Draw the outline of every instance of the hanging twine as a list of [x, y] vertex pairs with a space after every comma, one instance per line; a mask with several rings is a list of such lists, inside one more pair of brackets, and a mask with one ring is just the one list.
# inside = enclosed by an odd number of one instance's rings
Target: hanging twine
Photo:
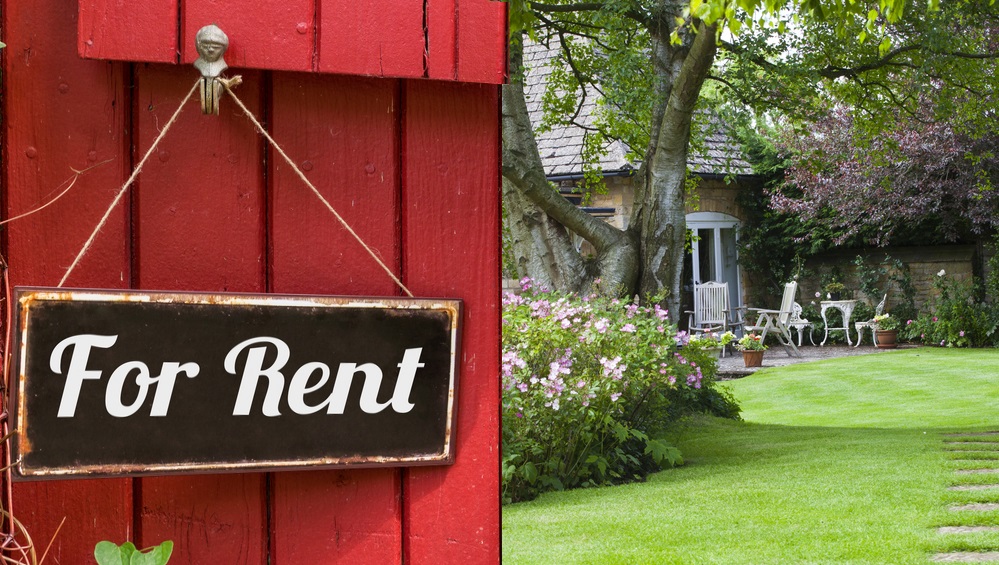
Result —
[[334, 216], [341, 225], [364, 249], [394, 282], [410, 297], [415, 296], [379, 257], [373, 249], [366, 244], [363, 240], [320, 192], [286, 153], [283, 149], [271, 136], [253, 114], [242, 102], [229, 86], [239, 77], [226, 81], [221, 81], [225, 87], [226, 91], [253, 124], [259, 133], [264, 136], [296, 174], [302, 182], [308, 186], [314, 194]]
[[[232, 88], [242, 83], [241, 77], [237, 76], [230, 79], [218, 79], [227, 92], [252, 123], [260, 134], [265, 137], [301, 180], [323, 204], [342, 226], [362, 247], [379, 266], [406, 295], [410, 297], [414, 295], [349, 224], [309, 180], [283, 149], [266, 130], [255, 116], [233, 92]], [[179, 105], [177, 109], [144, 155], [127, 180], [123, 183], [114, 199], [90, 236], [60, 281], [58, 286], [62, 287], [82, 258], [90, 249], [96, 237], [108, 220], [112, 212], [140, 172], [151, 155], [176, 121], [186, 103], [198, 88], [202, 79], [198, 79]], [[71, 188], [72, 184], [59, 195], [59, 197]], [[81, 172], [77, 172], [77, 177]]]
[[201, 81], [200, 77], [194, 84], [191, 89], [183, 99], [176, 110], [128, 178], [120, 188], [116, 196], [84, 245], [60, 281], [57, 287], [62, 287], [72, 272], [92, 245], [96, 237], [127, 190], [141, 171], [146, 162], [178, 118], [186, 102], [194, 94]]

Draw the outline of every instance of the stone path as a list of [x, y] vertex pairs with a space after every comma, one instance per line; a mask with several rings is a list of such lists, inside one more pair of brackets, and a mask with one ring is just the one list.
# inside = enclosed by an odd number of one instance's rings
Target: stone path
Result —
[[719, 378], [723, 380], [744, 377], [750, 375], [758, 370], [763, 369], [834, 358], [849, 356], [876, 354], [888, 354], [903, 349], [915, 348], [917, 346], [902, 346], [896, 350], [882, 350], [869, 345], [855, 348], [850, 346], [832, 344], [823, 347], [807, 345], [799, 348], [802, 357], [790, 357], [780, 345], [772, 347], [766, 351], [763, 360], [763, 366], [759, 368], [745, 368], [741, 353], [737, 350], [720, 359], [718, 364], [719, 372]]
[[[999, 441], [991, 441], [993, 437], [999, 437], [999, 431], [945, 434], [943, 448], [949, 455], [961, 458], [949, 460], [951, 464], [966, 465], [970, 468], [958, 468], [953, 470], [956, 482], [968, 481], [971, 477], [992, 474], [999, 474], [999, 460], [994, 460], [999, 454]], [[999, 551], [992, 550], [975, 552], [967, 551], [944, 552], [933, 555], [931, 559], [935, 562], [968, 563], [999, 563]], [[999, 524], [993, 525], [956, 525], [936, 528], [940, 535], [966, 535], [973, 542], [975, 534], [985, 534], [999, 532]], [[972, 503], [950, 505], [948, 510], [958, 516], [967, 516], [972, 517], [975, 513], [999, 511], [999, 502], [970, 502]], [[995, 498], [989, 491], [999, 491], [999, 478], [992, 484], [956, 484], [947, 488], [951, 491], [981, 492], [984, 497]], [[970, 466], [992, 464], [996, 468], [975, 468]], [[968, 518], [970, 522], [978, 521]]]

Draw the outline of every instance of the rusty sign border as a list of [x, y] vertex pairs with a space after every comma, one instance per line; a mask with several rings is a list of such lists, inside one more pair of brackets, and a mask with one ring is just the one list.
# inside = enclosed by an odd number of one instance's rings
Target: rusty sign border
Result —
[[[154, 476], [171, 474], [299, 470], [314, 468], [353, 468], [449, 465], [454, 463], [456, 403], [461, 357], [462, 300], [457, 299], [336, 296], [286, 294], [210, 293], [171, 291], [119, 290], [36, 287], [14, 287], [13, 340], [8, 358], [7, 375], [17, 374], [17, 385], [12, 387], [8, 376], [9, 403], [15, 426], [11, 441], [13, 450], [12, 457], [15, 480], [33, 480], [135, 476]], [[173, 303], [245, 306], [276, 306], [332, 308], [362, 308], [404, 310], [429, 310], [446, 312], [449, 321], [450, 355], [449, 380], [443, 448], [440, 452], [399, 457], [395, 456], [323, 457], [310, 459], [258, 460], [239, 462], [206, 462], [144, 465], [115, 464], [109, 465], [84, 465], [72, 467], [29, 467], [24, 465], [22, 453], [30, 453], [30, 435], [20, 431], [29, 429], [30, 420], [25, 414], [25, 399], [28, 321], [32, 304], [41, 301], [59, 301], [129, 303]]]

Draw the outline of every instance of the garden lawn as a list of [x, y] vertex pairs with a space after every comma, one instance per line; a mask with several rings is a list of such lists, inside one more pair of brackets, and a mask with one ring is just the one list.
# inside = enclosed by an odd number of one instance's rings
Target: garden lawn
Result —
[[999, 524], [999, 512], [959, 513], [947, 511], [948, 505], [975, 502], [999, 502], [999, 495], [985, 491], [952, 492], [945, 487], [958, 482], [999, 482], [999, 478], [979, 475], [955, 476], [952, 469], [970, 465], [945, 449], [946, 433], [999, 429], [999, 351], [925, 348], [766, 369], [729, 385], [743, 407], [744, 423], [704, 417], [691, 422], [672, 437], [687, 459], [685, 467], [657, 473], [644, 483], [543, 495], [538, 500], [503, 507], [503, 563], [529, 563], [791, 565], [821, 564], [882, 565], [926, 564], [934, 551], [999, 549], [999, 533], [948, 535], [937, 533], [938, 525]]

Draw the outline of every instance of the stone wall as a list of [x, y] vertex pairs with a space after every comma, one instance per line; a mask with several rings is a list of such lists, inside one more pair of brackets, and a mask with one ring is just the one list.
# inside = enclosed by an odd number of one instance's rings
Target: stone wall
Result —
[[[949, 279], [961, 281], [971, 280], [978, 269], [975, 264], [980, 262], [974, 245], [961, 245], [883, 248], [879, 249], [833, 251], [810, 258], [804, 266], [816, 275], [799, 280], [799, 302], [816, 300], [813, 295], [819, 290], [820, 275], [838, 269], [843, 275], [842, 281], [847, 287], [846, 297], [866, 301], [873, 306], [880, 301], [881, 297], [862, 296], [854, 262], [858, 255], [864, 256], [868, 265], [879, 265], [888, 256], [900, 260], [908, 266], [916, 293], [915, 299], [916, 307], [922, 310], [930, 304], [935, 293], [933, 282], [942, 271]], [[888, 295], [888, 310], [901, 300], [900, 293], [894, 288]]]

